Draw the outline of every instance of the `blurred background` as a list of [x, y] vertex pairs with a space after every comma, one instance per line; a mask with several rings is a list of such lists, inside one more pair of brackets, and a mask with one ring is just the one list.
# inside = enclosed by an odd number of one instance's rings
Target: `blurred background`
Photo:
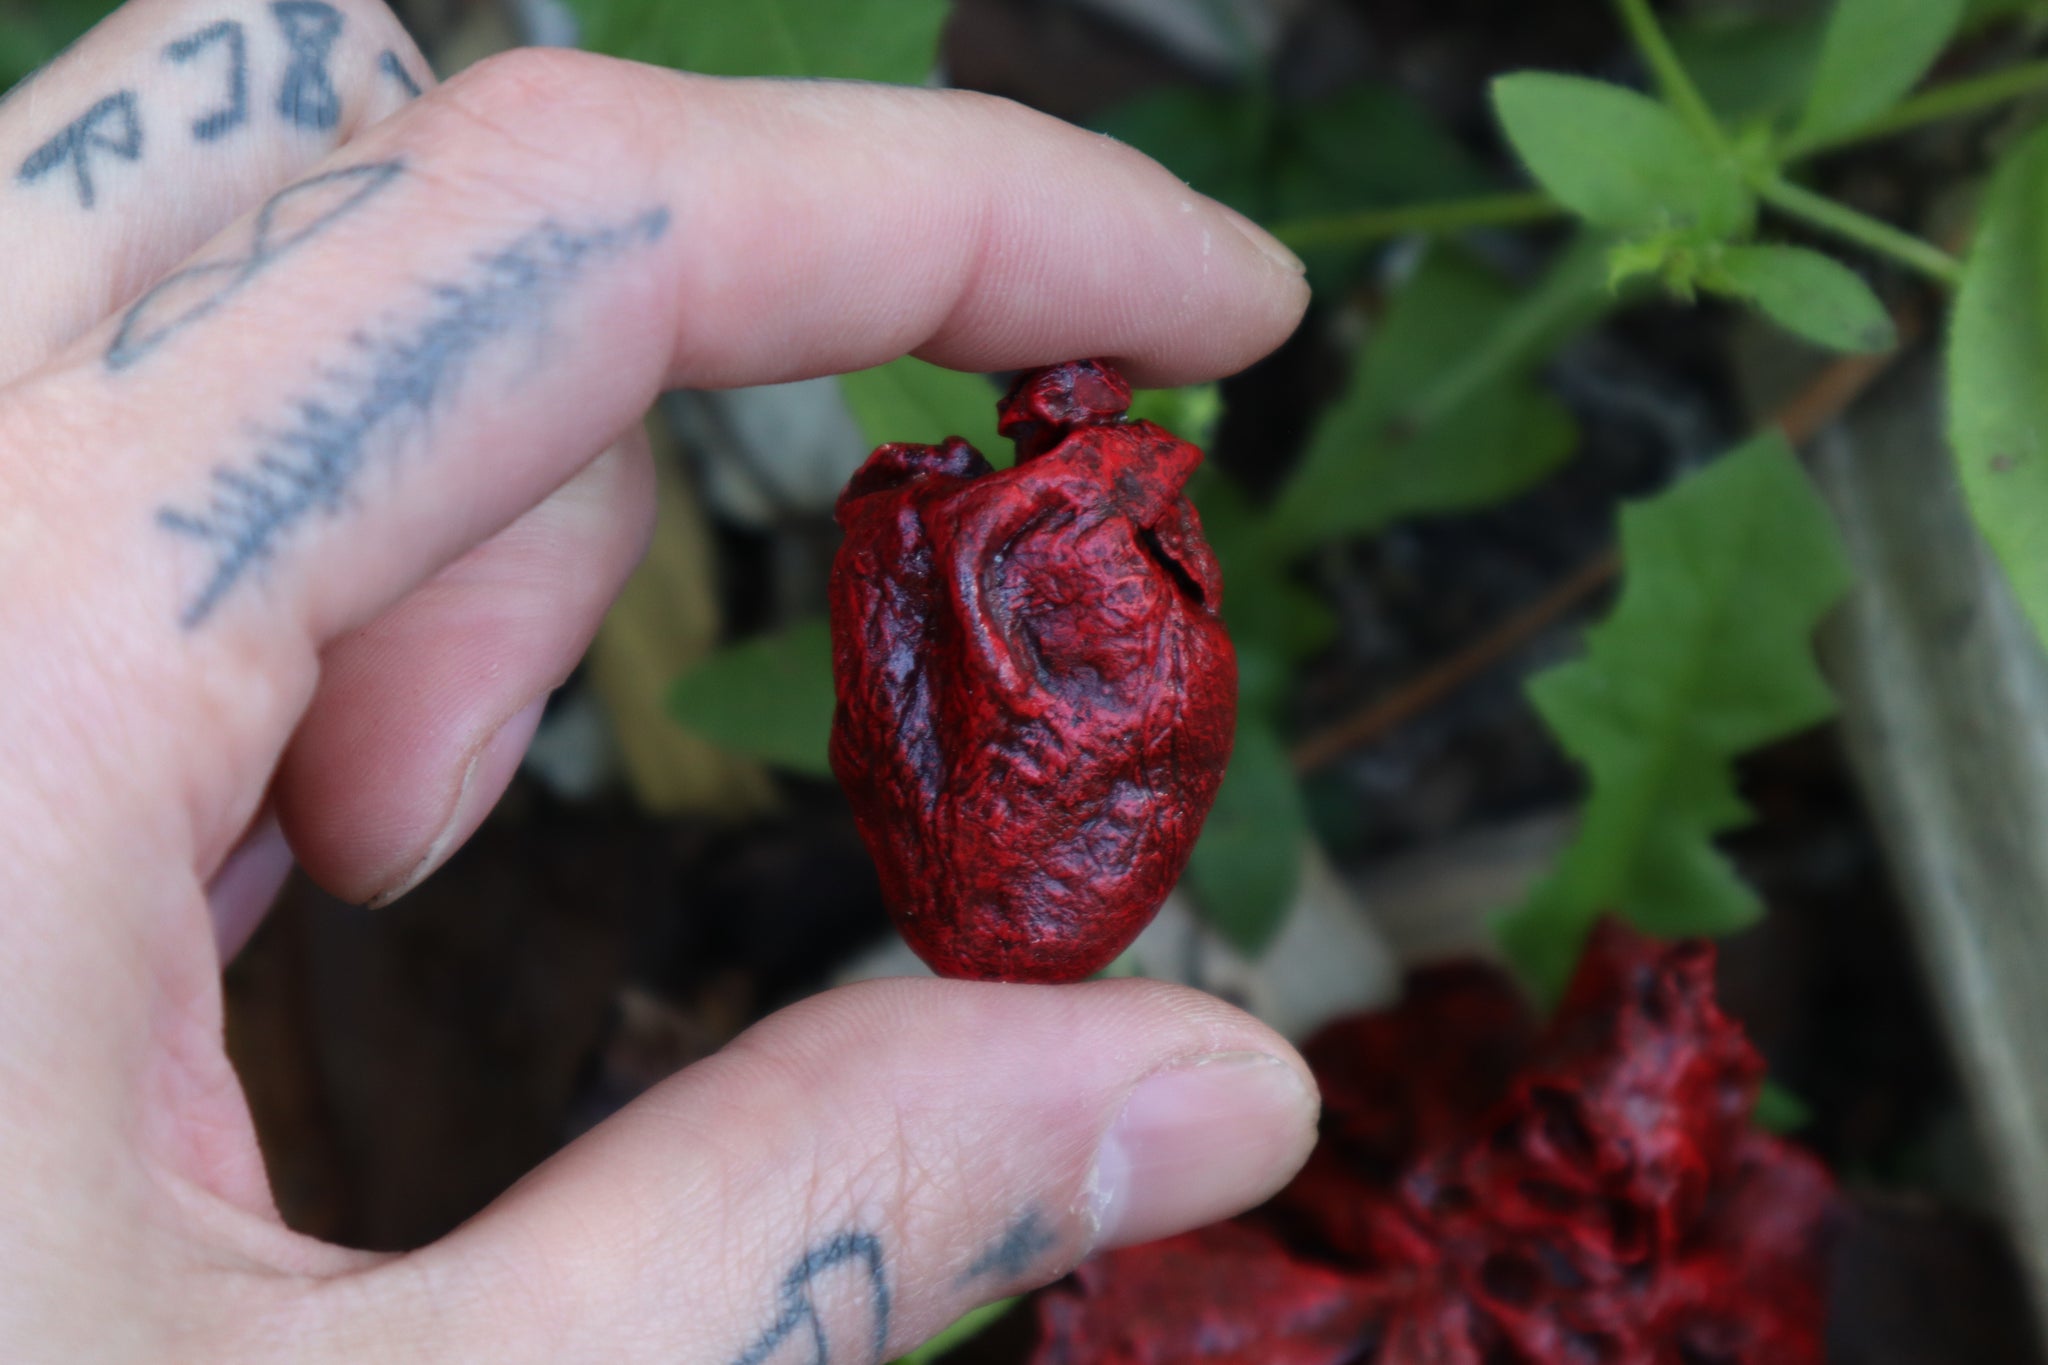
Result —
[[[1940, 441], [1937, 367], [1913, 345], [1880, 360], [1831, 358], [1728, 306], [1608, 291], [1602, 269], [1528, 192], [1487, 104], [1491, 77], [1532, 66], [1643, 83], [1610, 7], [1576, 0], [865, 0], [842, 46], [846, 74], [991, 91], [1126, 139], [1283, 234], [1307, 258], [1318, 301], [1298, 334], [1272, 358], [1218, 386], [1142, 396], [1140, 410], [1210, 449], [1200, 503], [1225, 560], [1248, 711], [1229, 785], [1184, 889], [1118, 969], [1180, 979], [1248, 1004], [1297, 1038], [1334, 1014], [1394, 999], [1403, 967], [1491, 949], [1488, 917], [1525, 899], [1572, 841], [1586, 779], [1524, 691], [1530, 677], [1577, 654], [1614, 603], [1616, 512], [1718, 456], [1774, 415], [1803, 437], [1862, 583], [1819, 638], [1846, 716], [1744, 755], [1737, 775], [1755, 819], [1720, 844], [1768, 912], [1724, 942], [1724, 1000], [1769, 1058], [1772, 1120], [1828, 1159], [1856, 1207], [1836, 1258], [1833, 1357], [1843, 1361], [2028, 1362], [2030, 1229], [2006, 1214], [2048, 1183], [2040, 1161], [1986, 1128], [1982, 1037], [2039, 1038], [2034, 1002], [1960, 990], [1900, 866], [1932, 854], [1886, 813], [1939, 763], [1981, 772], [1986, 803], [2041, 775], [1999, 767], [1997, 723], [1906, 753], [1869, 698], [1900, 666], [1872, 641], [1905, 638], [1939, 604], [1873, 596], [1858, 546], [1902, 537], [1936, 555], [1975, 554], [1966, 522], [1910, 521]], [[831, 703], [822, 620], [836, 490], [874, 442], [963, 434], [992, 452], [996, 380], [903, 363], [859, 376], [735, 393], [670, 395], [649, 419], [664, 479], [656, 545], [583, 667], [557, 697], [503, 806], [445, 870], [392, 908], [370, 914], [298, 881], [227, 976], [231, 1048], [249, 1089], [282, 1209], [295, 1228], [358, 1247], [407, 1248], [435, 1239], [568, 1139], [781, 1005], [856, 976], [922, 970], [892, 937], [869, 863], [822, 759]], [[752, 9], [662, 0], [402, 0], [399, 12], [443, 77], [512, 44], [576, 42], [707, 71], [778, 71], [749, 44]], [[1798, 92], [1824, 17], [1812, 4], [1699, 0], [1662, 8], [1710, 98], [1729, 117], [1765, 118]], [[2001, 138], [2002, 114], [1831, 157], [1817, 173], [1868, 213], [1940, 229]], [[12, 83], [99, 17], [96, 0], [0, 0], [0, 88]], [[2040, 6], [1974, 3], [1943, 70], [1967, 73], [2035, 50]], [[2022, 716], [2043, 691], [2038, 658], [1988, 645], [1973, 677]], [[1432, 242], [1427, 204], [1486, 201], [1497, 220]], [[1929, 330], [1912, 281], [1867, 271], [1907, 333]], [[1029, 1315], [1016, 1315], [958, 1358], [1018, 1359]], [[1429, 423], [1406, 428], [1388, 395], [1435, 394]], [[2019, 848], [2010, 894], [2025, 895], [2041, 851]]]

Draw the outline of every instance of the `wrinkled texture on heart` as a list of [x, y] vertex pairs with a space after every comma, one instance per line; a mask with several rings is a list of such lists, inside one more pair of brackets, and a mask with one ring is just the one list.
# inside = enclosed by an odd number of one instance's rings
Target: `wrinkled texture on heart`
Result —
[[1181, 875], [1223, 775], [1234, 732], [1236, 661], [1220, 619], [1221, 574], [1183, 490], [1202, 453], [1154, 424], [1124, 418], [1130, 388], [1105, 362], [1079, 361], [1023, 374], [999, 405], [1000, 430], [1017, 444], [1018, 464], [998, 473], [967, 442], [880, 446], [854, 476], [836, 505], [845, 536], [830, 581], [837, 707], [830, 753], [902, 936], [941, 976], [1050, 983], [1080, 979], [1109, 964], [1147, 924]]
[[1034, 1365], [1180, 1365], [1272, 1359], [1299, 1365], [1819, 1365], [1823, 1358], [1825, 1248], [1835, 1197], [1827, 1171], [1809, 1155], [1749, 1127], [1762, 1063], [1713, 998], [1713, 949], [1702, 943], [1656, 944], [1609, 920], [1595, 934], [1558, 1016], [1541, 1035], [1511, 985], [1492, 968], [1466, 964], [1419, 973], [1398, 1010], [1339, 1020], [1303, 1048], [1325, 1096], [1321, 1139], [1307, 1166], [1271, 1206], [1246, 1218], [1266, 1239], [1219, 1244], [1204, 1233], [1108, 1254], [1041, 1300], [1042, 1345]]

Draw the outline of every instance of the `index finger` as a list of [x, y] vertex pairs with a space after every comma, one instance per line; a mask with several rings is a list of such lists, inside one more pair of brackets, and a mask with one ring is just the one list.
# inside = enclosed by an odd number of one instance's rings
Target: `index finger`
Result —
[[[1179, 383], [1233, 372], [1283, 340], [1306, 304], [1300, 274], [1223, 211], [1129, 148], [1001, 101], [957, 92], [686, 77], [572, 53], [530, 51], [484, 65], [380, 126], [222, 238], [131, 310], [7, 397], [0, 449], [28, 451], [53, 433], [118, 459], [40, 460], [17, 491], [34, 527], [0, 566], [83, 586], [115, 658], [81, 662], [137, 683], [159, 714], [153, 727], [124, 712], [107, 723], [134, 739], [114, 808], [173, 789], [190, 802], [200, 862], [233, 836], [297, 719], [325, 640], [366, 620], [559, 485], [663, 387], [768, 383], [870, 366], [906, 352], [968, 370], [1015, 368], [1092, 353], [1118, 359], [1138, 382]], [[71, 686], [62, 700], [73, 711], [105, 689]], [[52, 683], [41, 676], [14, 694], [27, 706]]]

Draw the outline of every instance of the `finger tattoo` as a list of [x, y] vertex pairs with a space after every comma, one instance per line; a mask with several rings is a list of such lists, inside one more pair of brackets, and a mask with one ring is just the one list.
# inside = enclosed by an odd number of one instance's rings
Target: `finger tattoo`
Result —
[[656, 208], [620, 225], [576, 231], [548, 221], [501, 247], [479, 255], [469, 273], [425, 286], [426, 306], [407, 320], [378, 332], [357, 332], [346, 362], [329, 370], [323, 385], [288, 404], [282, 421], [255, 436], [252, 454], [214, 467], [203, 494], [189, 502], [164, 506], [155, 517], [160, 529], [205, 551], [200, 580], [178, 615], [187, 630], [202, 625], [231, 590], [277, 555], [289, 536], [314, 516], [337, 517], [349, 504], [363, 469], [373, 455], [395, 446], [412, 426], [453, 395], [478, 357], [507, 335], [538, 332], [566, 289], [593, 267], [664, 236], [670, 215]]
[[247, 248], [239, 254], [203, 261], [172, 274], [147, 292], [126, 312], [104, 359], [109, 369], [120, 371], [136, 363], [180, 331], [209, 315], [274, 262], [365, 205], [403, 172], [402, 162], [395, 160], [330, 171], [288, 187], [272, 197], [252, 220]]
[[212, 141], [248, 121], [248, 58], [245, 32], [242, 23], [223, 19], [169, 45], [164, 50], [165, 59], [180, 65], [192, 62], [200, 53], [217, 44], [224, 45], [227, 57], [226, 103], [194, 120], [191, 126], [192, 136], [201, 142]]
[[141, 158], [143, 134], [135, 91], [124, 90], [100, 100], [85, 113], [29, 155], [16, 176], [23, 185], [32, 185], [67, 164], [72, 168], [79, 206], [89, 209], [95, 205], [97, 193], [92, 164], [96, 153], [132, 162]]
[[379, 60], [380, 69], [403, 89], [410, 98], [419, 98], [423, 92], [422, 86], [407, 70], [399, 56], [394, 50], [386, 49], [381, 54]]
[[300, 127], [323, 131], [333, 129], [341, 121], [342, 105], [327, 66], [329, 55], [344, 25], [341, 13], [323, 0], [275, 0], [270, 7], [285, 36], [291, 54], [277, 106], [280, 113]]
[[[79, 207], [91, 210], [101, 199], [101, 175], [110, 164], [143, 160], [146, 142], [144, 101], [161, 95], [134, 86], [104, 96], [35, 149], [18, 168], [14, 179], [25, 187], [52, 180], [69, 180]], [[345, 103], [330, 66], [347, 24], [340, 10], [323, 0], [273, 0], [268, 9], [288, 54], [274, 101], [275, 114], [294, 129], [330, 133], [341, 124]], [[214, 143], [254, 122], [251, 93], [251, 35], [243, 21], [216, 19], [161, 48], [162, 61], [194, 72], [188, 83], [208, 82], [208, 103], [185, 115], [193, 143]], [[394, 50], [379, 55], [377, 69], [413, 98], [423, 89]]]
[[866, 1291], [872, 1322], [872, 1351], [869, 1359], [878, 1365], [885, 1357], [889, 1334], [891, 1299], [880, 1240], [870, 1232], [846, 1231], [809, 1249], [786, 1274], [780, 1290], [777, 1318], [735, 1361], [732, 1365], [763, 1365], [786, 1343], [793, 1339], [806, 1340], [810, 1348], [809, 1365], [832, 1365], [829, 1336], [813, 1296], [816, 1281], [828, 1271], [848, 1263], [866, 1271]]

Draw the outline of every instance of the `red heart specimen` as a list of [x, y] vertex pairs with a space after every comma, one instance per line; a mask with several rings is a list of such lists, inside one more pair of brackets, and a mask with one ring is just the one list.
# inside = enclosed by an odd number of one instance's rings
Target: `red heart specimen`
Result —
[[1103, 361], [1077, 361], [1023, 374], [999, 405], [1000, 430], [1017, 444], [1018, 464], [998, 473], [966, 441], [879, 447], [848, 484], [836, 507], [846, 538], [832, 568], [831, 597], [837, 708], [830, 754], [903, 937], [941, 976], [1053, 983], [1080, 979], [1109, 964], [1144, 928], [1181, 875], [1223, 775], [1234, 731], [1235, 658], [1220, 618], [1221, 575], [1183, 488], [1202, 452], [1151, 423], [1125, 418], [1130, 386]]

